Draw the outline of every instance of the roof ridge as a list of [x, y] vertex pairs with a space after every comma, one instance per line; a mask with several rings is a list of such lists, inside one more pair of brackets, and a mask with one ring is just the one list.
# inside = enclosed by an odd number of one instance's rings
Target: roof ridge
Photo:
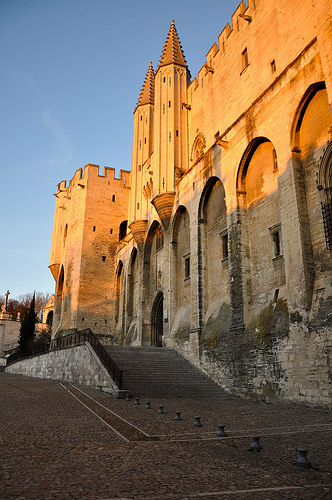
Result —
[[137, 106], [145, 104], [154, 104], [154, 91], [155, 87], [154, 82], [154, 72], [152, 64], [152, 62], [150, 62], [145, 78], [140, 94], [137, 104]]
[[172, 20], [166, 40], [164, 45], [162, 54], [159, 62], [158, 69], [162, 66], [170, 64], [177, 64], [185, 67], [188, 69], [182, 46], [180, 42], [178, 34], [173, 20]]

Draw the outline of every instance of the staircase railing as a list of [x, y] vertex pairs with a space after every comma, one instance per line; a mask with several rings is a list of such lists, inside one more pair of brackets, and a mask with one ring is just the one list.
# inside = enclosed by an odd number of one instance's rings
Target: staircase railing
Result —
[[107, 351], [90, 329], [86, 329], [52, 339], [49, 348], [47, 345], [44, 350], [38, 350], [38, 352], [33, 348], [33, 345], [28, 349], [23, 352], [19, 351], [8, 358], [7, 365], [19, 359], [33, 355], [38, 353], [51, 351], [61, 348], [78, 345], [88, 341], [89, 343], [99, 358], [101, 362], [116, 383], [119, 389], [123, 389], [123, 371], [119, 369]]

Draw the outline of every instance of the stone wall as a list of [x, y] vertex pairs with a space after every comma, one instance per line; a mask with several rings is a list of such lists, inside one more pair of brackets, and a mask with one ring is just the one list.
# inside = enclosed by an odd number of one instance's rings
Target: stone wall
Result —
[[119, 397], [121, 392], [91, 347], [88, 343], [77, 346], [64, 348], [21, 360], [7, 366], [5, 371], [9, 373], [34, 377], [77, 383], [101, 390], [114, 396]]

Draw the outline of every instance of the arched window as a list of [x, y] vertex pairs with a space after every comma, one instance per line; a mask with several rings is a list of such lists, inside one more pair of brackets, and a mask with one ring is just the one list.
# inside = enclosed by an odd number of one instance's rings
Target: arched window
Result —
[[119, 241], [121, 241], [126, 236], [127, 232], [127, 220], [121, 223], [119, 229]]

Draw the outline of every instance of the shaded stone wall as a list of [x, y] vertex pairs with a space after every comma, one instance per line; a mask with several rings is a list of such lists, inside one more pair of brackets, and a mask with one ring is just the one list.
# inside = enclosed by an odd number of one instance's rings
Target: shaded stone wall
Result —
[[85, 343], [83, 345], [65, 348], [18, 361], [6, 367], [5, 371], [14, 374], [23, 375], [32, 377], [49, 379], [77, 383], [93, 387], [118, 397], [119, 390], [115, 383], [104, 367], [95, 353], [89, 344]]

